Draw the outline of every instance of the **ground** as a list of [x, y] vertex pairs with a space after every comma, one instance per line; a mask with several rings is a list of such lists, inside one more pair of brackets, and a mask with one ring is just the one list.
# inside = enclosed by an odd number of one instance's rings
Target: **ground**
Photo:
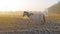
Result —
[[[18, 17], [0, 17], [0, 32], [1, 34], [7, 34], [8, 33], [8, 34], [14, 34], [15, 33], [15, 34], [32, 34], [33, 33], [33, 34], [36, 33], [37, 34], [41, 33], [41, 34], [45, 34], [44, 32], [46, 32], [46, 34], [50, 33], [49, 34], [59, 34], [60, 33], [60, 18], [55, 16], [54, 18], [53, 16], [48, 16], [48, 17], [46, 17], [46, 24], [43, 25], [34, 25], [32, 24], [33, 22], [31, 23], [31, 25], [28, 24], [26, 24], [29, 23], [29, 20], [28, 20], [26, 18], [24, 19], [24, 18], [18, 18]], [[37, 31], [39, 31], [38, 33]], [[43, 33], [42, 33], [43, 32]]]

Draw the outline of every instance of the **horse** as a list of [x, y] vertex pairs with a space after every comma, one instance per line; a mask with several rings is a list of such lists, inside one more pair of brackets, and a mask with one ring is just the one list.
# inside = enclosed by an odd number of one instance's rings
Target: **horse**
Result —
[[[30, 21], [34, 21], [36, 24], [39, 24], [39, 22], [42, 26], [45, 22], [45, 15], [42, 13], [36, 14], [30, 13], [26, 11], [24, 11], [23, 16], [23, 17], [26, 16], [28, 17]], [[30, 23], [31, 23], [32, 22], [30, 22]]]
[[24, 11], [23, 16], [24, 17], [25, 16], [29, 17], [34, 14], [32, 13], [31, 13]]

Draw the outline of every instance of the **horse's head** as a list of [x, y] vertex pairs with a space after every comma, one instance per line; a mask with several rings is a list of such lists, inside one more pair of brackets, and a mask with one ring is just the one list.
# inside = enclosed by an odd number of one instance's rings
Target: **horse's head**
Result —
[[23, 17], [26, 16], [28, 17], [34, 14], [32, 13], [31, 13], [25, 11], [24, 10]]
[[23, 16], [23, 17], [29, 14], [27, 13], [29, 12], [24, 11]]

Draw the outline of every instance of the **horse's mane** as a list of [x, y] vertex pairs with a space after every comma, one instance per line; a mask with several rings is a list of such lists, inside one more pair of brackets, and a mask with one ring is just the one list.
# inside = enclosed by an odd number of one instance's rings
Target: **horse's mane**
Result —
[[34, 14], [32, 13], [30, 13], [26, 11], [24, 11], [24, 14], [28, 17], [29, 17]]

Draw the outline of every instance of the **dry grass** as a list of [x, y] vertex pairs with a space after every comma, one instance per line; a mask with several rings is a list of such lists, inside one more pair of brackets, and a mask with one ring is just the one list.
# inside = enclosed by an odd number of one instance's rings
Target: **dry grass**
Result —
[[48, 17], [46, 18], [60, 18], [60, 14], [48, 14]]
[[[16, 17], [4, 16], [6, 17], [2, 16], [0, 18], [0, 29], [5, 29], [5, 30], [9, 29], [13, 29], [17, 27], [18, 30], [20, 28], [23, 27], [27, 28], [24, 26], [28, 26], [29, 25], [29, 23], [28, 25], [29, 21], [27, 17], [23, 17], [25, 18], [19, 16], [19, 17], [14, 16]], [[48, 14], [48, 16], [46, 18], [53, 20], [56, 20], [57, 22], [60, 21], [60, 14]], [[36, 24], [34, 22], [34, 21], [30, 23], [30, 25]]]
[[60, 23], [60, 14], [55, 14], [49, 13], [51, 14], [47, 14], [49, 15], [45, 18], [48, 19], [54, 22], [54, 23], [57, 22], [55, 23]]

